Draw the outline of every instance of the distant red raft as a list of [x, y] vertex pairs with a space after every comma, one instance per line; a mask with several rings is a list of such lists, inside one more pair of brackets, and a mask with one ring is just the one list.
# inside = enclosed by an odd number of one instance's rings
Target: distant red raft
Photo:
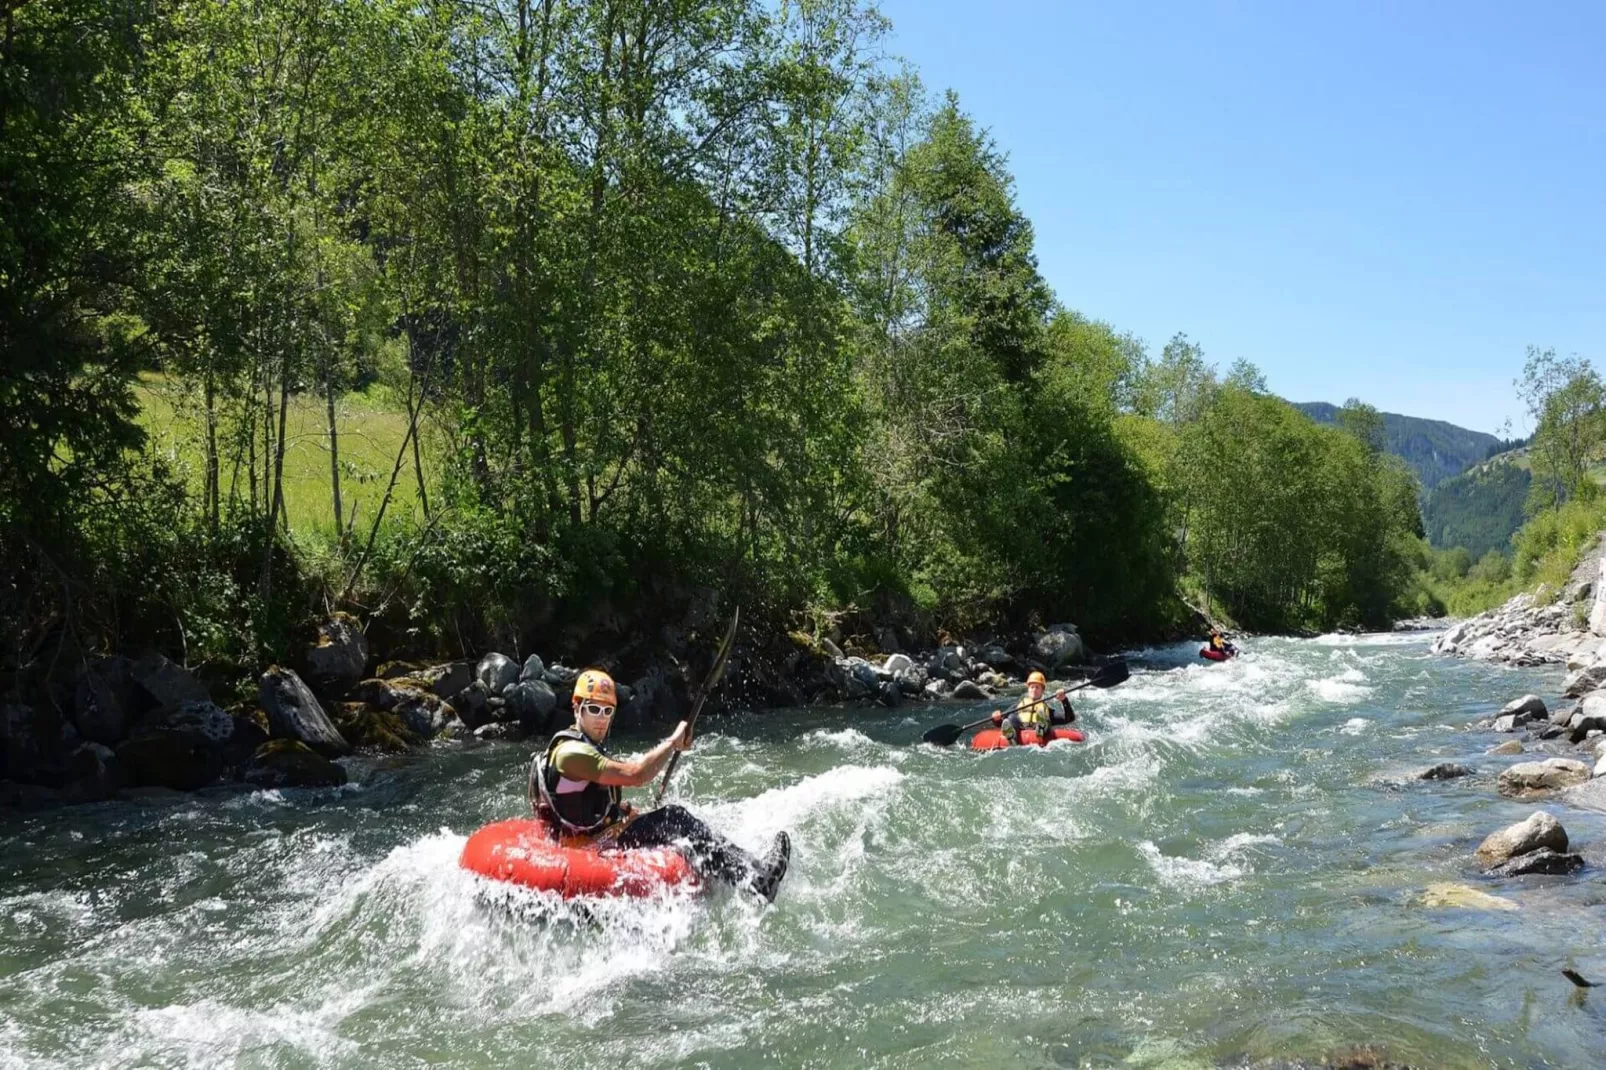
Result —
[[1199, 656], [1207, 660], [1217, 662], [1223, 662], [1229, 659], [1232, 655], [1222, 651], [1218, 651], [1208, 647], [1200, 648]]
[[670, 848], [648, 848], [625, 851], [603, 851], [558, 845], [546, 824], [533, 818], [503, 820], [483, 827], [469, 837], [460, 856], [461, 867], [483, 876], [539, 890], [555, 892], [565, 898], [588, 896], [651, 896], [669, 888], [697, 885], [699, 877], [683, 856]]
[[[977, 732], [971, 739], [969, 745], [972, 750], [989, 750], [1004, 749], [1012, 746], [999, 729], [989, 728]], [[1082, 732], [1074, 728], [1054, 727], [1051, 731], [1051, 742], [1065, 740], [1075, 742], [1083, 742], [1085, 737]], [[1036, 731], [1030, 728], [1021, 730], [1017, 746], [1038, 745], [1041, 739]]]

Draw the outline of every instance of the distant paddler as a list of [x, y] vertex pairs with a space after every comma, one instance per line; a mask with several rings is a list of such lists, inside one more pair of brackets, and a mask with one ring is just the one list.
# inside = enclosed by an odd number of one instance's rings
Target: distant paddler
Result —
[[790, 839], [784, 831], [777, 834], [769, 854], [757, 860], [681, 806], [667, 805], [642, 812], [623, 802], [622, 788], [647, 786], [675, 755], [690, 748], [691, 723], [682, 720], [671, 735], [640, 757], [622, 760], [610, 754], [605, 745], [618, 705], [615, 681], [601, 669], [589, 669], [578, 676], [572, 698], [575, 724], [555, 734], [543, 752], [534, 757], [530, 771], [530, 795], [535, 815], [556, 831], [561, 845], [599, 851], [626, 850], [649, 847], [671, 847], [681, 852], [702, 877], [742, 888], [773, 901], [790, 862]]

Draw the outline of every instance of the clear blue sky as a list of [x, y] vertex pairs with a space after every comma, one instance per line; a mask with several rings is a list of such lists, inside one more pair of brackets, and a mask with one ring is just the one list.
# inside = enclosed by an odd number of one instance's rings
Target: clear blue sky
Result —
[[1035, 225], [1040, 268], [1064, 304], [1143, 337], [1154, 354], [1176, 331], [1186, 331], [1222, 369], [1241, 356], [1259, 364], [1274, 391], [1295, 401], [1361, 398], [1381, 408], [1492, 431], [1510, 415], [1517, 433], [1527, 430], [1511, 387], [1529, 343], [1606, 362], [1606, 3], [1177, 2], [1173, 3], [882, 0], [894, 27], [890, 50], [912, 62], [934, 95], [950, 87], [1008, 155], [1021, 206]]

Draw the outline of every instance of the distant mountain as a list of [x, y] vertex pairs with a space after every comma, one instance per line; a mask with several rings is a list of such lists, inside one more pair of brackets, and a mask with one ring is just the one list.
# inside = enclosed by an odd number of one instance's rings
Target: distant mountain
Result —
[[[1496, 436], [1463, 428], [1449, 423], [1384, 412], [1385, 449], [1403, 458], [1417, 476], [1424, 489], [1430, 491], [1444, 481], [1460, 474], [1491, 455], [1491, 449], [1503, 448], [1505, 444]], [[1338, 407], [1326, 402], [1294, 403], [1319, 423], [1337, 423]]]
[[1524, 521], [1524, 504], [1532, 481], [1523, 451], [1500, 455], [1461, 474], [1445, 480], [1427, 494], [1423, 507], [1424, 528], [1432, 545], [1441, 548], [1464, 546], [1476, 560], [1491, 548], [1509, 552], [1511, 538]]

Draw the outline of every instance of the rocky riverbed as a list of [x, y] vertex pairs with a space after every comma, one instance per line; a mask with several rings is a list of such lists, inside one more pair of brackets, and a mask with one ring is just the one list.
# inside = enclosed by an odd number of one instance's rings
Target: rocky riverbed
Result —
[[[512, 741], [545, 735], [568, 721], [568, 695], [581, 665], [597, 664], [620, 677], [620, 727], [626, 731], [672, 722], [687, 711], [688, 696], [706, 671], [713, 639], [698, 647], [693, 634], [679, 643], [683, 656], [602, 656], [572, 665], [531, 653], [488, 652], [477, 659], [430, 663], [391, 661], [375, 664], [367, 637], [356, 618], [337, 613], [324, 620], [292, 666], [269, 666], [251, 697], [221, 706], [198, 676], [160, 653], [87, 657], [75, 671], [53, 673], [33, 689], [34, 700], [0, 703], [0, 805], [33, 807], [97, 801], [147, 791], [190, 791], [226, 783], [252, 787], [320, 787], [344, 784], [349, 774], [338, 760], [356, 752], [399, 752], [449, 740]], [[1019, 691], [1025, 674], [1034, 669], [1075, 679], [1087, 654], [1075, 624], [1058, 624], [1032, 634], [947, 644], [921, 653], [871, 652], [864, 637], [795, 634], [778, 638], [741, 637], [730, 674], [713, 704], [757, 708], [837, 703], [894, 708], [907, 701], [978, 701]], [[899, 646], [897, 634], [882, 632], [881, 641]]]

